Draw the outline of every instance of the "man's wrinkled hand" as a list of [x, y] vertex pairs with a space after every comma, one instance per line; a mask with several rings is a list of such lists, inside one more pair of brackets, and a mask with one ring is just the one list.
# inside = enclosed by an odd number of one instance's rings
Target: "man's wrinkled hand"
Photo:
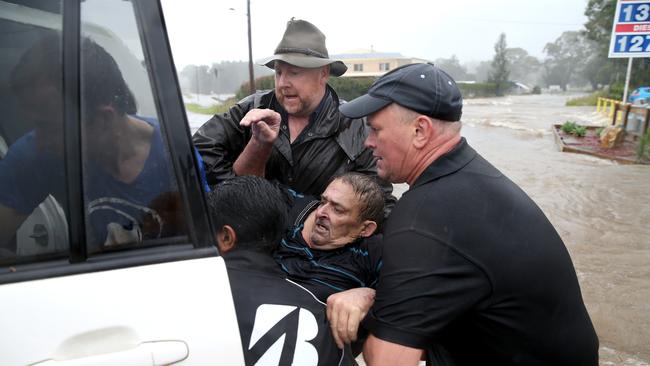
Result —
[[375, 290], [370, 288], [355, 288], [342, 292], [336, 293], [328, 297], [327, 302], [327, 314], [335, 341], [338, 347], [342, 349], [346, 343], [350, 343], [357, 340], [357, 333], [360, 323], [366, 315], [372, 305], [373, 305], [375, 296]]
[[258, 142], [264, 144], [272, 144], [277, 139], [279, 132], [281, 121], [281, 114], [270, 109], [252, 109], [244, 116], [240, 122], [240, 126], [246, 127], [250, 127], [252, 132], [252, 137]]

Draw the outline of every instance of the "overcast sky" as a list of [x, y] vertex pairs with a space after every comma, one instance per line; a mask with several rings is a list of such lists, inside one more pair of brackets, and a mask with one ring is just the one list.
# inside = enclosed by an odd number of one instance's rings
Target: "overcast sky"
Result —
[[[522, 47], [535, 57], [544, 58], [543, 49], [546, 43], [554, 41], [564, 31], [582, 29], [586, 19], [584, 12], [588, 0], [395, 0], [335, 0], [323, 1], [299, 0], [251, 0], [253, 59], [258, 60], [271, 55], [282, 36], [288, 20], [293, 17], [310, 21], [326, 34], [329, 54], [344, 53], [351, 50], [373, 48], [377, 51], [398, 52], [406, 56], [435, 60], [456, 55], [462, 63], [492, 59], [494, 52], [493, 47], [501, 31], [506, 33], [508, 47]], [[207, 64], [227, 60], [248, 60], [246, 17], [246, 0], [162, 0], [168, 30], [176, 64], [179, 69], [188, 64]]]

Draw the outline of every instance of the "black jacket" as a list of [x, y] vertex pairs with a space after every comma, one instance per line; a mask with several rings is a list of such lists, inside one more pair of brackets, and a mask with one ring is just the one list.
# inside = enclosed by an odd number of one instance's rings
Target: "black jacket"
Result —
[[[274, 91], [258, 92], [243, 99], [226, 113], [213, 116], [193, 136], [194, 143], [204, 160], [208, 183], [212, 185], [234, 176], [232, 165], [245, 147], [251, 136], [251, 129], [239, 127], [239, 122], [248, 111], [254, 108], [269, 108], [282, 114], [281, 130], [266, 166], [266, 178], [276, 180], [298, 192], [315, 195], [321, 195], [332, 177], [342, 172], [355, 171], [376, 176], [376, 166], [371, 150], [364, 147], [364, 141], [367, 136], [367, 129], [363, 119], [351, 119], [344, 116], [338, 111], [339, 100], [334, 90], [327, 86], [327, 92], [320, 105], [310, 118], [309, 124], [291, 144], [290, 140], [287, 113], [276, 99]], [[390, 194], [393, 188], [390, 184], [382, 181], [382, 186], [387, 194], [387, 201], [391, 207], [395, 200]]]
[[238, 321], [246, 365], [254, 365], [263, 358], [265, 364], [290, 365], [357, 365], [348, 345], [342, 351], [338, 349], [333, 339], [327, 318], [325, 304], [317, 300], [315, 296], [303, 287], [287, 279], [270, 254], [243, 248], [238, 248], [224, 257], [226, 263]]

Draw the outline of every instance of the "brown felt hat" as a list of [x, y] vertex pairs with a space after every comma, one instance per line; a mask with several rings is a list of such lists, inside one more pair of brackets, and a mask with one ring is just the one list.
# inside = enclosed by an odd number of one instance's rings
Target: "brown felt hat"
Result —
[[325, 35], [314, 25], [306, 21], [292, 18], [288, 21], [286, 29], [282, 39], [275, 50], [274, 55], [264, 60], [261, 64], [273, 69], [275, 65], [275, 61], [279, 60], [295, 66], [306, 68], [318, 68], [326, 65], [330, 65], [330, 74], [333, 76], [340, 76], [346, 72], [347, 68], [344, 63], [339, 60], [330, 59], [326, 48]]

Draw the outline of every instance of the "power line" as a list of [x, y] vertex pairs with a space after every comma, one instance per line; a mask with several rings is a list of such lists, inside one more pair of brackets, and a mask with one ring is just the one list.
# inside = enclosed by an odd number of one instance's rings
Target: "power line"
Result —
[[471, 21], [491, 23], [511, 23], [515, 24], [536, 25], [547, 25], [568, 26], [582, 26], [585, 24], [567, 23], [550, 22], [530, 21], [507, 20], [487, 19], [467, 19], [467, 21]]

